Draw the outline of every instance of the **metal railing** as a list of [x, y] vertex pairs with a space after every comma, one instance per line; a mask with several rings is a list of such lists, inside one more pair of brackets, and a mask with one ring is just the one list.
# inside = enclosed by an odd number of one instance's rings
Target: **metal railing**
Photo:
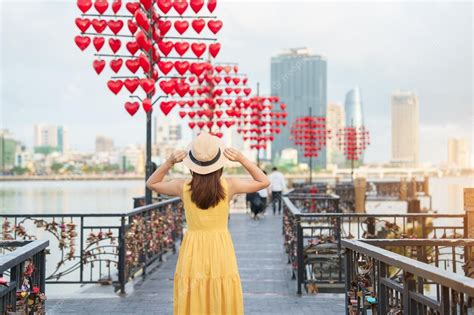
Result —
[[173, 198], [146, 206], [139, 207], [127, 212], [118, 213], [24, 214], [0, 214], [3, 219], [0, 237], [5, 240], [13, 240], [18, 239], [31, 240], [39, 238], [51, 240], [50, 255], [47, 262], [49, 272], [46, 276], [46, 283], [68, 284], [79, 283], [83, 284], [94, 283], [110, 284], [125, 294], [125, 284], [139, 274], [146, 275], [146, 268], [154, 262], [161, 261], [164, 254], [175, 251], [175, 241], [182, 238], [183, 219], [184, 215], [181, 199]]
[[292, 267], [292, 277], [297, 280], [297, 293], [301, 294], [303, 285], [308, 292], [314, 292], [316, 288], [320, 291], [333, 292], [342, 292], [344, 288], [344, 268], [342, 263], [343, 255], [341, 243], [342, 239], [379, 239], [424, 238], [441, 239], [466, 237], [465, 214], [435, 214], [427, 213], [405, 214], [370, 214], [348, 213], [312, 213], [302, 212], [295, 204], [291, 195], [283, 196], [283, 225], [284, 243], [288, 258], [288, 262]]
[[34, 314], [44, 313], [45, 287], [45, 251], [49, 244], [47, 240], [36, 240], [34, 241], [0, 241], [0, 249], [3, 253], [0, 257], [0, 310], [1, 314], [18, 311], [27, 314]]
[[[431, 265], [426, 262], [427, 254], [423, 248], [429, 247], [434, 248], [462, 248], [464, 253], [463, 260], [467, 263], [473, 264], [472, 250], [474, 246], [474, 240], [445, 240], [420, 239], [416, 240], [369, 240], [365, 241], [351, 240], [343, 240], [341, 245], [345, 248], [346, 300], [346, 314], [367, 314], [370, 309], [370, 314], [408, 314], [412, 315], [425, 314], [459, 314], [463, 315], [472, 312], [474, 293], [474, 280], [454, 271], [450, 271], [440, 267]], [[386, 246], [394, 250], [399, 246], [413, 248], [418, 252], [417, 260], [385, 249], [378, 246]]]

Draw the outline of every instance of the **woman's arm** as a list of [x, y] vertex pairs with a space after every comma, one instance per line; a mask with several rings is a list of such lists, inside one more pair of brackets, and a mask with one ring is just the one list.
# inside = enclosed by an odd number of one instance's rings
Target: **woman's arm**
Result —
[[181, 197], [184, 180], [182, 179], [176, 179], [168, 181], [163, 181], [164, 178], [173, 165], [182, 161], [186, 157], [187, 153], [181, 150], [178, 150], [171, 154], [169, 158], [150, 176], [146, 183], [147, 187], [155, 192], [171, 196], [179, 196]]
[[227, 178], [228, 182], [229, 198], [236, 194], [245, 193], [249, 193], [256, 192], [269, 186], [270, 182], [268, 178], [258, 166], [251, 162], [237, 150], [232, 148], [228, 148], [224, 150], [224, 154], [229, 160], [239, 162], [248, 172], [252, 176], [252, 180], [246, 180], [234, 178]]

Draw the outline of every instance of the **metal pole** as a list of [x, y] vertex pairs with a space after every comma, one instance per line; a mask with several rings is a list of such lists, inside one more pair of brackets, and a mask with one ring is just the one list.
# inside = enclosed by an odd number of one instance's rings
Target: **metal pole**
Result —
[[[313, 170], [312, 163], [312, 154], [310, 154], [309, 166], [310, 170], [309, 175], [309, 183], [311, 186], [312, 182], [312, 168]], [[309, 110], [309, 116], [311, 119], [312, 113], [312, 109], [310, 105]], [[312, 121], [310, 118], [309, 123], [309, 129], [313, 128], [312, 127]]]
[[[258, 146], [259, 145], [257, 142], [257, 166], [260, 167], [260, 150]], [[259, 97], [259, 82], [257, 82], [257, 97]]]
[[[146, 160], [145, 183], [151, 175], [153, 171], [153, 166], [151, 160], [151, 149], [152, 127], [152, 116], [153, 108], [147, 113], [146, 134]], [[147, 55], [149, 64], [150, 64], [150, 69], [146, 76], [151, 79], [153, 75], [153, 63], [152, 52], [151, 47]], [[152, 203], [152, 192], [145, 184], [145, 204], [148, 205]], [[150, 41], [153, 41], [152, 35], [152, 30], [151, 25], [147, 33], [147, 36]], [[152, 15], [151, 8], [147, 13], [148, 18], [151, 19]], [[148, 93], [147, 98], [151, 99], [153, 95], [152, 93]]]

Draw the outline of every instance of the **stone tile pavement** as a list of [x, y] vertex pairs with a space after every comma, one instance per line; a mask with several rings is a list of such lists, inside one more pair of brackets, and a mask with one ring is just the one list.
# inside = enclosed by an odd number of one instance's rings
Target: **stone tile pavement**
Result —
[[[245, 313], [258, 315], [269, 314], [289, 314], [293, 315], [320, 314], [328, 315], [333, 314], [344, 314], [344, 298], [342, 294], [321, 294], [314, 296], [297, 296], [296, 291], [296, 280], [291, 280], [291, 272], [282, 246], [283, 242], [281, 216], [268, 213], [260, 221], [253, 221], [242, 209], [237, 213], [232, 213], [229, 225], [235, 247], [244, 294]], [[47, 299], [47, 314], [173, 314], [173, 277], [177, 255], [170, 255], [162, 265], [149, 274], [145, 280], [135, 283], [131, 294], [125, 297], [96, 297], [89, 294], [87, 298], [59, 299]]]

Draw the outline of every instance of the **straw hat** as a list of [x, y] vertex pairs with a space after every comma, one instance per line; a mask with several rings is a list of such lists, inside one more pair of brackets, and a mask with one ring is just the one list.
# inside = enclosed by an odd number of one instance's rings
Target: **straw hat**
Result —
[[224, 155], [225, 144], [223, 142], [219, 137], [212, 135], [206, 132], [202, 132], [190, 143], [186, 149], [188, 153], [182, 163], [194, 172], [202, 175], [211, 173], [223, 167], [227, 161], [227, 159]]

